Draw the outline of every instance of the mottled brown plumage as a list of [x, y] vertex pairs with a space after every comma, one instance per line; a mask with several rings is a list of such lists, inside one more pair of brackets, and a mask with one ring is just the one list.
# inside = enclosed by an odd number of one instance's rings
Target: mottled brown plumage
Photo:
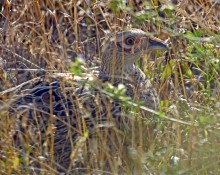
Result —
[[144, 101], [146, 106], [152, 109], [157, 109], [159, 106], [159, 100], [158, 96], [156, 92], [149, 81], [147, 80], [145, 75], [140, 68], [135, 65], [135, 62], [144, 54], [150, 55], [151, 52], [155, 50], [165, 50], [167, 46], [162, 43], [153, 40], [148, 36], [142, 30], [136, 29], [131, 29], [131, 30], [119, 32], [108, 39], [103, 49], [102, 61], [101, 68], [99, 76], [99, 79], [106, 81], [109, 81], [116, 85], [122, 83], [126, 85], [127, 89], [127, 95], [133, 98], [138, 99]]
[[[102, 91], [103, 86], [102, 82], [110, 82], [114, 85], [124, 84], [126, 88], [126, 94], [132, 98], [143, 101], [146, 106], [152, 109], [157, 109], [159, 106], [159, 100], [156, 92], [141, 70], [135, 64], [136, 60], [140, 58], [142, 54], [148, 54], [155, 49], [166, 49], [165, 44], [151, 40], [142, 30], [136, 29], [129, 29], [131, 30], [118, 32], [114, 35], [111, 35], [104, 45], [102, 52], [101, 65], [98, 80], [94, 80], [95, 88], [84, 84], [82, 80], [71, 83], [52, 78], [39, 78], [26, 89], [20, 92], [9, 111], [11, 117], [15, 122], [16, 128], [14, 133], [16, 144], [25, 149], [30, 146], [37, 152], [36, 156], [42, 155], [47, 156], [51, 154], [54, 155], [54, 161], [64, 168], [57, 168], [63, 170], [74, 163], [73, 151], [79, 137], [84, 135], [85, 131], [89, 131], [90, 136], [101, 124], [106, 123], [115, 118], [119, 118], [123, 115], [120, 104], [120, 100], [113, 99]], [[115, 121], [121, 121], [119, 119]]]

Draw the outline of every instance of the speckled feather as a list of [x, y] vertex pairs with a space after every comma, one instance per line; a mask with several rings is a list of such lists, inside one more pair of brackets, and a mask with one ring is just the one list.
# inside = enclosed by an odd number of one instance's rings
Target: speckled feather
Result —
[[55, 162], [67, 169], [71, 161], [70, 156], [76, 140], [78, 136], [83, 136], [86, 130], [89, 134], [94, 133], [98, 125], [102, 123], [110, 123], [117, 118], [116, 122], [120, 122], [120, 118], [123, 114], [122, 109], [118, 100], [113, 100], [107, 95], [98, 90], [102, 88], [101, 82], [110, 82], [116, 86], [123, 83], [126, 88], [126, 94], [134, 99], [144, 101], [144, 105], [152, 109], [157, 109], [159, 106], [159, 99], [156, 92], [141, 70], [135, 64], [136, 60], [140, 58], [142, 54], [149, 54], [150, 50], [149, 43], [149, 39], [143, 31], [138, 29], [131, 29], [131, 30], [119, 32], [111, 36], [104, 45], [102, 53], [102, 59], [100, 71], [98, 79], [97, 87], [93, 88], [83, 85], [82, 81], [71, 83], [54, 79], [47, 81], [39, 79], [36, 83], [32, 83], [25, 91], [20, 92], [15, 101], [13, 102], [9, 111], [10, 116], [14, 116], [16, 128], [14, 135], [15, 142], [23, 148], [27, 147], [23, 142], [29, 143], [39, 151], [39, 155], [49, 155], [50, 142], [54, 144], [53, 149]]

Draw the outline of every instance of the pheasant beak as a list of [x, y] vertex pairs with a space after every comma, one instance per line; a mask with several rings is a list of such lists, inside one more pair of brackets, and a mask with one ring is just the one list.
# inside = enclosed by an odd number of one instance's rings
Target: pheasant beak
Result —
[[160, 40], [156, 38], [152, 39], [149, 39], [149, 42], [148, 49], [153, 50], [167, 50], [168, 49], [167, 45]]

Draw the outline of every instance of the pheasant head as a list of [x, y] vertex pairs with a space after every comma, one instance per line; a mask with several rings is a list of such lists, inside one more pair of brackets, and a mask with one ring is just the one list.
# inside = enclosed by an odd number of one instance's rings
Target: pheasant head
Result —
[[120, 31], [110, 37], [109, 38], [106, 42], [103, 48], [102, 53], [102, 59], [101, 68], [99, 76], [100, 79], [103, 79], [109, 81], [114, 81], [130, 75], [134, 73], [135, 66], [135, 62], [144, 54], [150, 54], [150, 53], [155, 51], [156, 50], [163, 50], [167, 49], [167, 46], [161, 42], [151, 39], [151, 37], [147, 36], [145, 32], [139, 29], [129, 29], [131, 30], [124, 31]]

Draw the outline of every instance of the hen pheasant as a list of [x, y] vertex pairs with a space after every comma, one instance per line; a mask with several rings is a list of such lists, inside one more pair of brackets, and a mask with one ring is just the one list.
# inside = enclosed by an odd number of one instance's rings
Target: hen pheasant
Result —
[[111, 35], [105, 43], [102, 51], [101, 64], [98, 79], [97, 87], [86, 86], [86, 82], [91, 80], [85, 80], [84, 84], [80, 82], [75, 81], [68, 87], [58, 80], [52, 78], [51, 83], [44, 81], [40, 78], [34, 83], [26, 89], [20, 92], [11, 106], [10, 112], [11, 119], [15, 119], [16, 126], [15, 141], [21, 146], [26, 149], [30, 147], [36, 150], [33, 156], [47, 155], [46, 152], [54, 157], [55, 162], [66, 169], [71, 162], [72, 158], [74, 145], [77, 145], [77, 136], [83, 136], [86, 130], [90, 135], [93, 131], [91, 130], [98, 125], [109, 120], [109, 116], [116, 118], [120, 117], [121, 108], [120, 104], [120, 100], [111, 100], [108, 95], [102, 92], [102, 82], [110, 82], [115, 86], [120, 84], [124, 84], [126, 88], [126, 94], [132, 98], [143, 101], [146, 106], [152, 109], [157, 109], [159, 105], [158, 95], [146, 78], [144, 73], [134, 63], [140, 58], [142, 54], [149, 54], [155, 50], [164, 50], [168, 47], [160, 42], [152, 40], [146, 33], [138, 29], [129, 29], [131, 30], [117, 32], [115, 35]]

